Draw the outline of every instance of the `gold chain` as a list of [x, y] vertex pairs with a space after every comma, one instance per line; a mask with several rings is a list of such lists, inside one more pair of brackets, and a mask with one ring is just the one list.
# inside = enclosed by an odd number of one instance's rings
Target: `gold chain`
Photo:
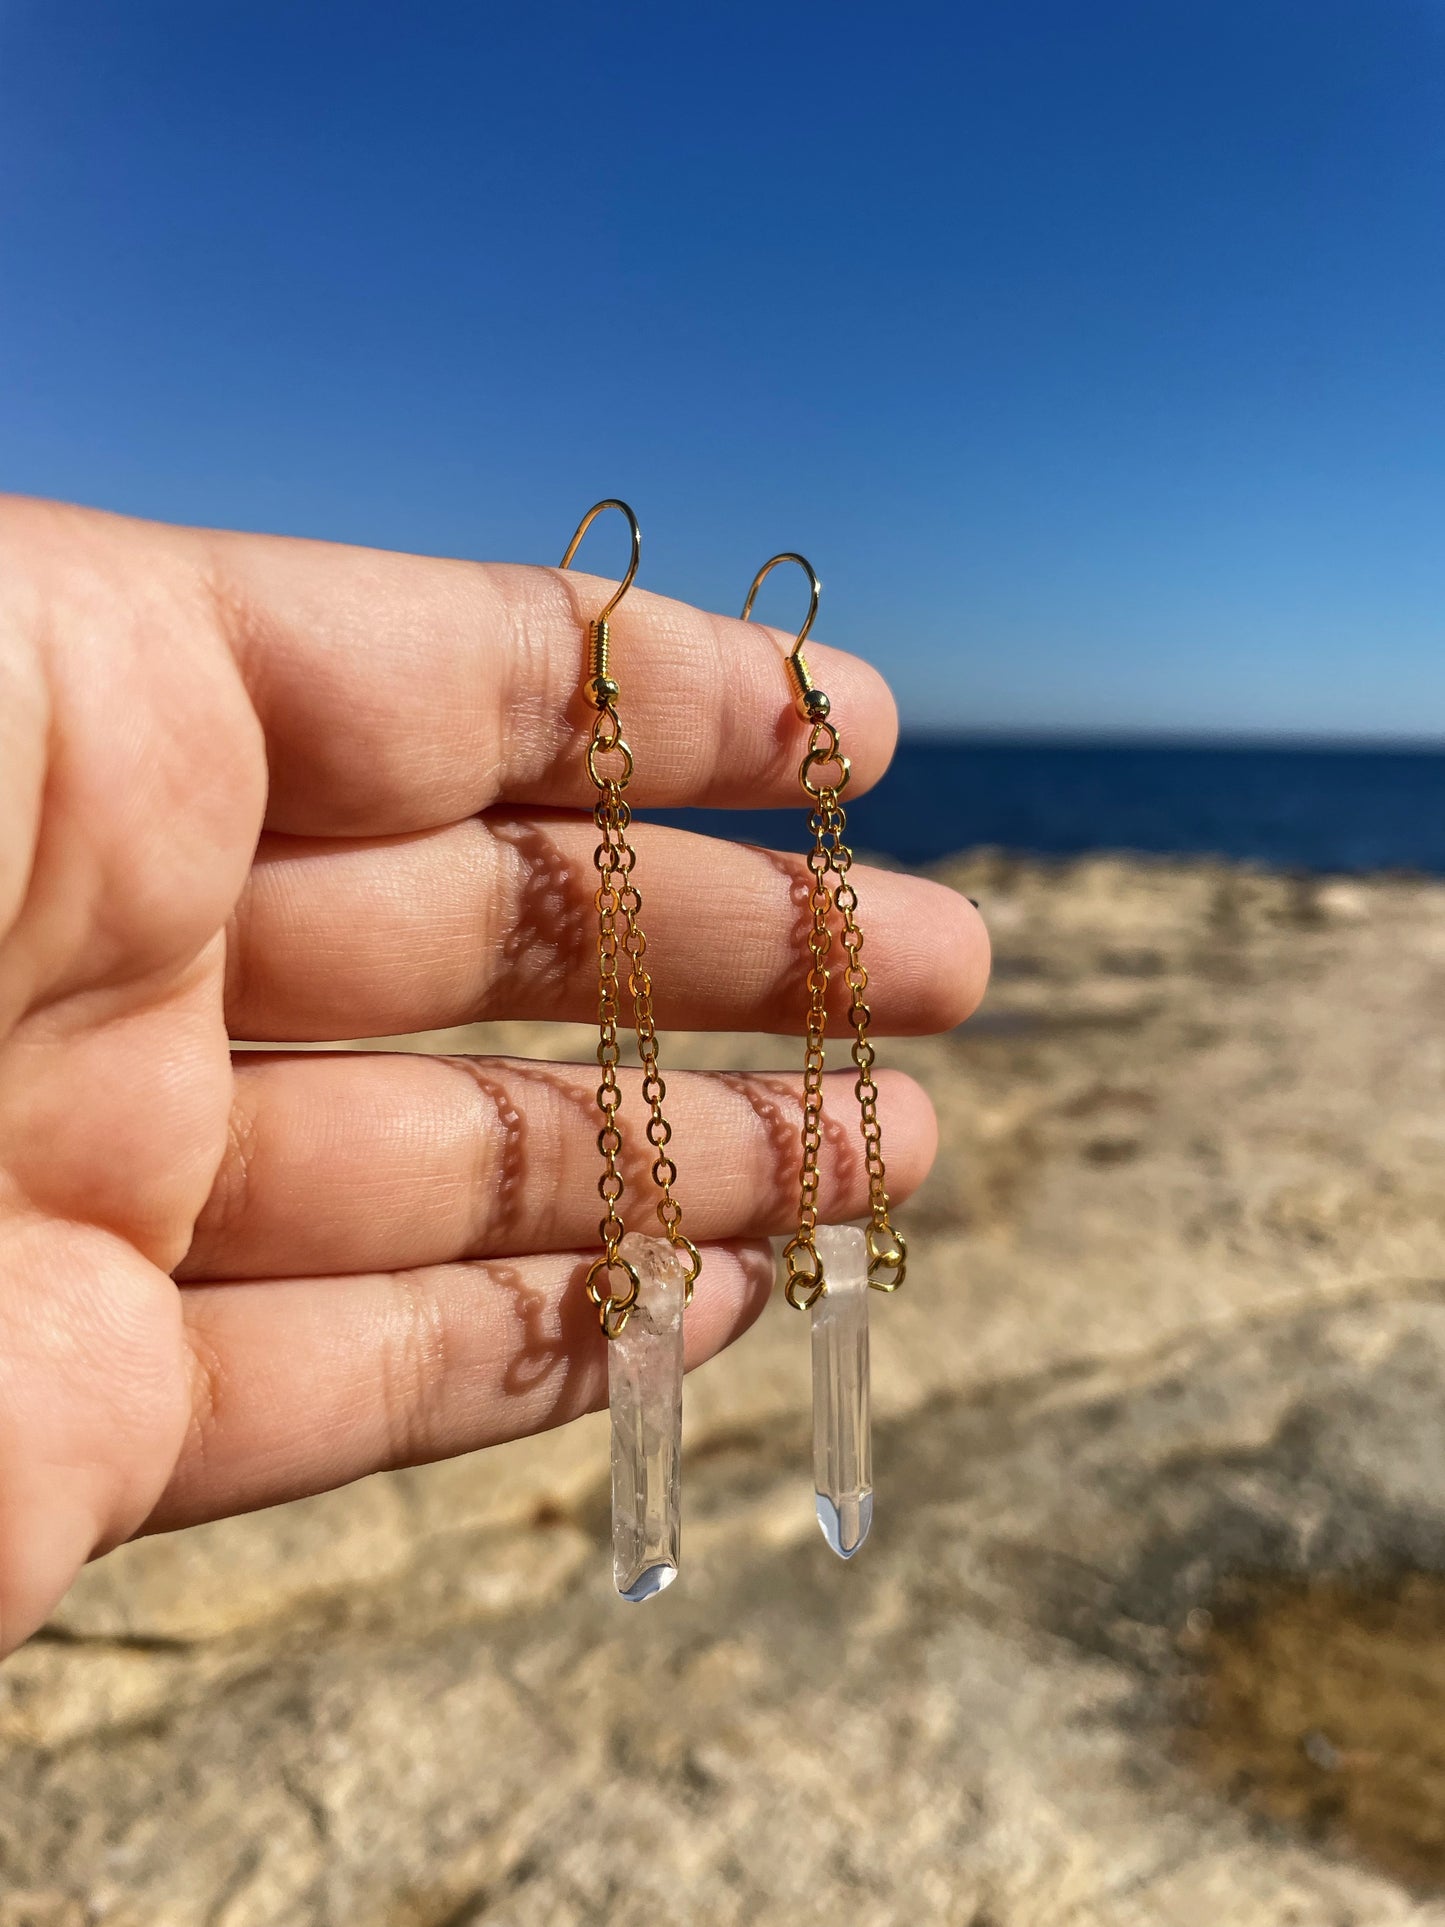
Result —
[[[622, 845], [629, 859], [620, 900], [626, 927], [624, 945], [630, 961], [629, 990], [633, 1003], [635, 1028], [644, 1075], [642, 1089], [650, 1113], [645, 1133], [654, 1153], [651, 1174], [659, 1193], [656, 1214], [669, 1241], [686, 1254], [688, 1266], [683, 1303], [690, 1304], [702, 1261], [696, 1247], [682, 1233], [682, 1206], [673, 1193], [678, 1171], [668, 1149], [673, 1131], [663, 1109], [667, 1088], [660, 1072], [654, 1015], [652, 981], [645, 960], [647, 940], [640, 921], [642, 905], [640, 892], [631, 875], [636, 856], [623, 834]], [[630, 809], [624, 801], [620, 804], [622, 832], [630, 822]]]
[[[599, 1040], [596, 1057], [602, 1074], [596, 1098], [604, 1121], [596, 1139], [604, 1168], [597, 1187], [605, 1208], [598, 1228], [605, 1248], [589, 1269], [585, 1286], [605, 1334], [614, 1339], [624, 1330], [640, 1289], [638, 1274], [618, 1252], [625, 1231], [620, 1212], [624, 1188], [621, 1159], [619, 1064], [620, 954], [628, 956], [628, 989], [644, 1073], [643, 1092], [650, 1114], [646, 1134], [655, 1154], [651, 1173], [660, 1193], [656, 1209], [666, 1237], [686, 1258], [685, 1302], [690, 1303], [701, 1266], [700, 1253], [682, 1231], [682, 1208], [672, 1192], [678, 1173], [668, 1148], [673, 1133], [663, 1109], [666, 1088], [659, 1069], [651, 977], [645, 961], [647, 942], [641, 922], [642, 899], [633, 877], [637, 855], [627, 836], [632, 814], [623, 794], [632, 776], [633, 756], [623, 737], [614, 700], [599, 701], [586, 757], [589, 776], [599, 794], [593, 812], [600, 838], [593, 860], [598, 873]], [[620, 1296], [612, 1293], [611, 1281], [619, 1271], [627, 1281]]]
[[858, 897], [848, 877], [854, 857], [846, 841], [846, 814], [840, 798], [851, 773], [835, 726], [819, 717], [813, 723], [798, 780], [812, 804], [810, 823], [814, 841], [807, 860], [811, 875], [807, 1041], [805, 1059], [799, 1230], [785, 1248], [787, 1301], [799, 1309], [811, 1306], [827, 1285], [816, 1247], [826, 1002], [830, 973], [825, 963], [833, 942], [828, 913], [836, 910], [845, 958], [844, 974], [850, 995], [848, 1017], [854, 1036], [851, 1048], [869, 1188], [870, 1221], [866, 1235], [869, 1286], [888, 1293], [899, 1289], [906, 1277], [906, 1241], [892, 1226], [873, 1067], [877, 1057], [869, 1033], [872, 1013], [866, 1000], [868, 973], [862, 959], [863, 934], [857, 919]]
[[799, 1229], [784, 1250], [787, 1272], [786, 1297], [797, 1308], [807, 1308], [824, 1288], [815, 1242], [820, 1152], [828, 988], [831, 974], [827, 962], [833, 943], [829, 920], [831, 897], [828, 884], [829, 856], [824, 840], [822, 815], [816, 809], [811, 819], [815, 840], [807, 860], [813, 883], [809, 898], [811, 921], [808, 939], [810, 966], [806, 981], [808, 1005], [805, 1055]]

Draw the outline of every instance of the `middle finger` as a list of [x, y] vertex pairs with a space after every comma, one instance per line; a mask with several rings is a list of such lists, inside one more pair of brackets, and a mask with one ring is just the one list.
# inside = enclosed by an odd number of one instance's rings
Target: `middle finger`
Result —
[[[265, 836], [233, 920], [228, 946], [227, 1019], [231, 1035], [254, 1041], [321, 1041], [396, 1034], [508, 1018], [591, 1021], [597, 1009], [595, 828], [571, 812], [498, 812], [417, 835], [346, 841]], [[806, 999], [809, 874], [803, 859], [651, 824], [637, 824], [636, 871], [659, 1025], [681, 1028], [800, 1032]], [[895, 1034], [924, 1034], [956, 1026], [976, 1007], [987, 979], [988, 945], [981, 919], [966, 897], [927, 879], [855, 865], [851, 877], [858, 894], [874, 1029]], [[848, 1000], [837, 946], [830, 1009], [840, 1017]]]
[[[516, 1060], [350, 1053], [239, 1056], [228, 1150], [179, 1276], [187, 1281], [377, 1271], [584, 1247], [594, 1239], [599, 1218], [597, 1068]], [[667, 1104], [687, 1233], [697, 1241], [766, 1237], [795, 1224], [800, 1156], [801, 1078], [678, 1072], [667, 1081]], [[819, 1207], [825, 1218], [846, 1219], [867, 1209], [868, 1189], [851, 1071], [826, 1078]], [[918, 1186], [932, 1161], [937, 1131], [927, 1097], [899, 1072], [879, 1074], [879, 1102], [893, 1196], [900, 1201]], [[623, 1216], [631, 1229], [657, 1231], [639, 1071], [622, 1070]]]

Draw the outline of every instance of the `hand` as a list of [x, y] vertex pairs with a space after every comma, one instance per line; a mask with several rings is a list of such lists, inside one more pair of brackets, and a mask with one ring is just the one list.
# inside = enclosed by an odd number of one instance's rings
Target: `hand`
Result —
[[[584, 624], [606, 593], [593, 577], [155, 526], [16, 499], [0, 505], [0, 1638], [10, 1648], [41, 1623], [85, 1560], [133, 1535], [252, 1508], [565, 1422], [604, 1396], [606, 1351], [581, 1280], [597, 1242], [595, 1067], [389, 1054], [231, 1053], [229, 1038], [299, 1041], [382, 1035], [500, 1017], [593, 1020], [596, 1001], [592, 793], [584, 771]], [[634, 590], [614, 621], [623, 724], [637, 757], [630, 799], [641, 805], [794, 804], [800, 744], [775, 635]], [[657, 827], [637, 826], [638, 874], [661, 1025], [797, 1032], [802, 1008], [796, 900], [802, 862]], [[780, 1160], [795, 1158], [799, 1081], [677, 1073], [668, 1077], [681, 1201], [705, 1266], [686, 1332], [690, 1365], [732, 1340], [762, 1309], [774, 1271], [766, 1238], [790, 1226]], [[967, 901], [925, 880], [857, 869], [877, 1031], [922, 1032], [959, 1023], [982, 994], [987, 940]], [[862, 789], [884, 770], [896, 728], [887, 688], [861, 661], [814, 648]], [[926, 1097], [904, 1076], [881, 1075], [881, 1106], [893, 1196], [907, 1197], [931, 1163], [935, 1130]], [[830, 1078], [822, 1217], [843, 1220], [866, 1207], [849, 1071]], [[636, 1073], [624, 1078], [629, 1223], [646, 1229], [651, 1217]]]

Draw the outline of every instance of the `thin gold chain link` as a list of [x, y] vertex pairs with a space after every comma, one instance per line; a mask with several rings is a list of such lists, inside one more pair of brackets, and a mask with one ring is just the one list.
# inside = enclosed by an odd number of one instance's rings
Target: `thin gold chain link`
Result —
[[[644, 1072], [643, 1093], [649, 1108], [647, 1135], [654, 1152], [652, 1175], [660, 1192], [656, 1210], [666, 1236], [686, 1259], [685, 1299], [690, 1302], [701, 1266], [700, 1253], [682, 1231], [682, 1209], [673, 1192], [678, 1172], [668, 1149], [673, 1132], [663, 1110], [666, 1088], [659, 1069], [651, 977], [645, 962], [647, 942], [641, 923], [642, 898], [633, 877], [637, 855], [628, 838], [632, 812], [624, 796], [634, 764], [613, 702], [598, 706], [587, 753], [587, 769], [598, 794], [593, 815], [600, 835], [593, 861], [600, 877], [597, 892], [599, 981], [597, 1061], [602, 1074], [596, 1097], [604, 1121], [596, 1139], [604, 1168], [597, 1187], [605, 1209], [598, 1228], [605, 1249], [588, 1270], [586, 1288], [607, 1337], [619, 1337], [637, 1300], [641, 1281], [618, 1250], [625, 1231], [620, 1211], [625, 1186], [621, 1165], [622, 1138], [618, 1122], [622, 1095], [618, 1084], [621, 956], [628, 958], [628, 989]], [[611, 1288], [618, 1272], [626, 1281], [619, 1296]]]
[[875, 1290], [894, 1292], [904, 1283], [906, 1275], [906, 1242], [892, 1225], [878, 1109], [878, 1090], [872, 1071], [877, 1057], [870, 1035], [872, 1013], [866, 998], [869, 980], [862, 957], [863, 933], [857, 920], [858, 898], [849, 876], [854, 856], [846, 841], [846, 812], [836, 797], [827, 804], [827, 835], [834, 883], [832, 900], [842, 923], [841, 942], [847, 958], [845, 977], [850, 995], [848, 1018], [854, 1035], [850, 1053], [857, 1072], [854, 1089], [858, 1101], [869, 1188], [870, 1222], [866, 1236], [869, 1261], [868, 1282]]
[[624, 947], [629, 959], [629, 991], [633, 1002], [634, 1024], [643, 1071], [643, 1095], [650, 1113], [645, 1132], [654, 1155], [651, 1173], [659, 1194], [655, 1210], [667, 1238], [686, 1255], [688, 1266], [684, 1303], [690, 1303], [702, 1261], [696, 1248], [682, 1233], [682, 1208], [673, 1191], [678, 1172], [669, 1150], [673, 1130], [663, 1110], [667, 1089], [659, 1068], [651, 976], [645, 961], [647, 940], [641, 924], [642, 899], [631, 873], [636, 856], [625, 838], [631, 811], [623, 801], [620, 829], [629, 860], [620, 899], [626, 929]]
[[785, 1293], [790, 1304], [801, 1309], [810, 1305], [823, 1289], [823, 1275], [815, 1246], [827, 1015], [827, 993], [831, 975], [828, 965], [833, 940], [829, 919], [831, 897], [827, 879], [830, 860], [824, 839], [824, 817], [815, 809], [811, 821], [815, 841], [806, 861], [813, 879], [809, 900], [811, 917], [808, 941], [810, 967], [806, 981], [808, 1008], [805, 1054], [799, 1228], [784, 1250], [787, 1275]]
[[[868, 974], [862, 958], [863, 934], [857, 918], [858, 898], [849, 876], [854, 857], [846, 841], [846, 814], [840, 798], [851, 773], [835, 726], [821, 719], [814, 722], [798, 777], [813, 805], [809, 821], [814, 841], [807, 860], [812, 875], [808, 1028], [805, 1061], [799, 1229], [785, 1250], [787, 1300], [800, 1309], [811, 1305], [826, 1286], [815, 1243], [821, 1138], [823, 1049], [829, 976], [825, 961], [832, 944], [829, 911], [837, 911], [849, 996], [848, 1019], [854, 1036], [851, 1049], [869, 1189], [868, 1284], [889, 1293], [905, 1283], [907, 1243], [892, 1225], [873, 1067], [877, 1057], [870, 1036], [871, 1011], [867, 1001]], [[830, 769], [837, 775], [819, 778]]]

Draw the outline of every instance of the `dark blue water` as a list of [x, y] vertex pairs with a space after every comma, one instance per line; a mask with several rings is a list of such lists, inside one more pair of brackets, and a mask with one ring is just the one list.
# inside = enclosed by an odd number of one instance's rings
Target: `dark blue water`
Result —
[[[858, 849], [881, 852], [907, 864], [927, 864], [966, 847], [987, 844], [1034, 854], [1065, 856], [1101, 849], [1166, 854], [1212, 855], [1310, 871], [1364, 871], [1393, 867], [1445, 875], [1445, 750], [1062, 743], [989, 739], [904, 741], [889, 774], [874, 792], [848, 800], [851, 838]], [[677, 824], [792, 850], [806, 847], [803, 811], [766, 810], [740, 815], [706, 811], [652, 813]]]

